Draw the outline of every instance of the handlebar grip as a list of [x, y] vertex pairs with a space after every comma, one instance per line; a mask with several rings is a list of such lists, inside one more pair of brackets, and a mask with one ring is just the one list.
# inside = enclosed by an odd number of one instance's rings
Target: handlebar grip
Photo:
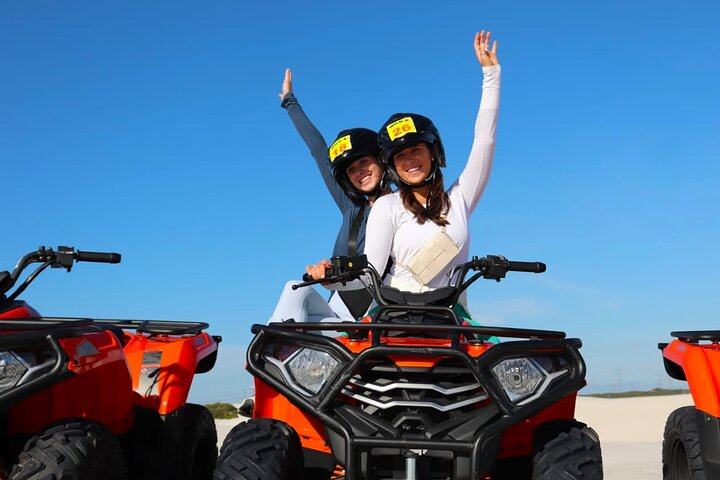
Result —
[[121, 259], [121, 255], [117, 253], [107, 252], [90, 252], [76, 251], [76, 260], [78, 261], [115, 264], [120, 263]]
[[[310, 281], [319, 280], [314, 278], [314, 277], [307, 273], [305, 273], [304, 275], [303, 273], [302, 279], [305, 283], [306, 282]], [[325, 272], [325, 277], [322, 278], [324, 278], [331, 274], [332, 269], [326, 269]]]
[[546, 265], [541, 262], [530, 262], [508, 261], [508, 271], [524, 272], [535, 273], [542, 273], [546, 271]]

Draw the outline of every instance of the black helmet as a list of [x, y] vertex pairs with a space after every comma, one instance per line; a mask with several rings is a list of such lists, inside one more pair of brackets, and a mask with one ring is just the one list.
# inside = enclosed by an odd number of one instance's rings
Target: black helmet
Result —
[[382, 153], [381, 159], [386, 168], [393, 176], [396, 182], [402, 182], [396, 171], [392, 157], [400, 150], [421, 142], [428, 143], [432, 153], [433, 169], [425, 182], [429, 182], [433, 177], [437, 167], [446, 167], [444, 148], [438, 130], [430, 119], [422, 115], [410, 113], [395, 113], [383, 125], [378, 134], [378, 142]]
[[350, 198], [356, 201], [362, 201], [367, 194], [355, 188], [350, 181], [346, 172], [347, 167], [356, 160], [365, 156], [371, 156], [377, 159], [383, 171], [383, 175], [374, 196], [385, 186], [385, 170], [379, 159], [380, 150], [377, 139], [377, 133], [372, 130], [364, 128], [353, 128], [341, 131], [328, 150], [329, 157], [336, 182], [341, 186]]

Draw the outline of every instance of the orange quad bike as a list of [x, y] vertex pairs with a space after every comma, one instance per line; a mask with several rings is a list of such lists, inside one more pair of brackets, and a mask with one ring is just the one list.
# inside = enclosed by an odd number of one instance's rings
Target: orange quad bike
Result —
[[597, 433], [574, 417], [577, 391], [585, 385], [585, 364], [579, 352], [582, 342], [555, 331], [470, 326], [455, 312], [466, 289], [480, 277], [500, 281], [508, 271], [543, 272], [546, 266], [538, 262], [512, 262], [500, 256], [475, 257], [454, 271], [457, 280], [440, 289], [423, 293], [411, 293], [384, 286], [364, 256], [332, 259], [333, 265], [324, 279], [298, 284], [363, 282], [379, 306], [359, 323], [296, 323], [291, 321], [251, 327], [255, 335], [247, 353], [247, 368], [255, 378], [255, 418], [235, 427], [225, 439], [218, 460], [214, 480], [246, 479], [281, 480], [306, 478], [439, 480], [518, 479], [602, 479], [601, 449]]
[[666, 372], [675, 379], [687, 382], [695, 405], [678, 408], [669, 415], [665, 426], [662, 452], [663, 480], [703, 480], [720, 478], [720, 331], [715, 331], [680, 331], [670, 333], [676, 339], [669, 343], [661, 343], [657, 346], [662, 350], [663, 360]]
[[[47, 267], [71, 269], [75, 261], [119, 263], [120, 254], [76, 251], [71, 247], [59, 247], [57, 251], [42, 248], [23, 257], [12, 272], [0, 272], [0, 480], [91, 480], [164, 479], [211, 480], [217, 454], [217, 436], [212, 415], [203, 406], [185, 403], [194, 375], [212, 370], [221, 338], [204, 333], [206, 323], [135, 320], [105, 320], [74, 318], [44, 317], [17, 296]], [[26, 268], [35, 263], [42, 264], [10, 294]]]

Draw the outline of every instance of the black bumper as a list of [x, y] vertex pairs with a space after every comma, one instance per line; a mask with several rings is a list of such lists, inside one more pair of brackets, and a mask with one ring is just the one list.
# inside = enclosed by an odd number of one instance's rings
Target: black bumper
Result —
[[[369, 476], [371, 449], [375, 460], [379, 455], [398, 456], [413, 450], [427, 450], [453, 458], [451, 475], [457, 480], [475, 478], [492, 470], [503, 434], [509, 427], [530, 417], [585, 386], [585, 364], [579, 352], [581, 342], [576, 339], [565, 339], [563, 333], [512, 329], [456, 326], [431, 329], [448, 331], [452, 341], [449, 347], [393, 346], [379, 342], [380, 334], [374, 336], [373, 346], [355, 355], [332, 338], [304, 333], [299, 330], [332, 330], [333, 324], [306, 325], [252, 326], [256, 336], [248, 349], [248, 370], [283, 395], [304, 412], [317, 418], [324, 424], [331, 449], [338, 463], [344, 466], [347, 480]], [[366, 365], [390, 356], [418, 356], [450, 358], [467, 368], [486, 392], [489, 401], [484, 407], [462, 415], [422, 435], [409, 435], [347, 401], [341, 400], [345, 386]], [[342, 364], [342, 368], [315, 396], [309, 397], [292, 388], [262, 357], [269, 347], [277, 344], [306, 346], [329, 353]], [[492, 374], [490, 369], [502, 359], [534, 356], [563, 355], [570, 369], [537, 398], [522, 405], [512, 403]], [[523, 341], [511, 341], [493, 346], [477, 359], [461, 350], [458, 336], [463, 333], [508, 337], [527, 338]], [[385, 331], [412, 330], [428, 330], [417, 326], [401, 327], [397, 325], [357, 324], [350, 328], [346, 324], [341, 327], [355, 336], [361, 330]]]

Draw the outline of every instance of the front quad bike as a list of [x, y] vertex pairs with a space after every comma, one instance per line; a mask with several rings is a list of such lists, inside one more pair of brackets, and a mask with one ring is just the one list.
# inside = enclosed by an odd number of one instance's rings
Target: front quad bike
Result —
[[[207, 372], [214, 366], [219, 339], [202, 331], [208, 327], [206, 323], [127, 320], [102, 320], [43, 317], [29, 305], [16, 299], [46, 267], [71, 269], [75, 261], [118, 263], [121, 255], [113, 253], [81, 252], [69, 247], [59, 247], [57, 251], [42, 248], [23, 257], [12, 272], [0, 272], [0, 480], [66, 479], [70, 480], [159, 479], [211, 479], [217, 454], [217, 438], [212, 415], [202, 406], [185, 403], [194, 374]], [[26, 267], [33, 263], [42, 264], [11, 293]]]
[[[359, 323], [286, 323], [252, 326], [255, 337], [247, 352], [248, 369], [255, 378], [255, 417], [231, 430], [221, 449], [214, 480], [239, 479], [282, 480], [304, 478], [455, 480], [504, 479], [602, 479], [601, 448], [596, 432], [573, 418], [577, 391], [585, 385], [585, 364], [579, 352], [582, 342], [555, 331], [465, 326], [453, 309], [468, 286], [481, 277], [500, 281], [508, 271], [543, 272], [545, 264], [509, 261], [500, 256], [476, 257], [456, 270], [457, 282], [427, 293], [408, 293], [381, 285], [377, 274], [364, 257], [336, 258], [325, 279], [303, 283], [363, 281], [380, 307]], [[498, 344], [487, 341], [492, 335], [512, 339]], [[334, 339], [317, 332], [345, 332]], [[465, 280], [468, 271], [478, 272]]]
[[669, 343], [662, 343], [658, 345], [662, 352], [666, 372], [674, 379], [687, 381], [695, 406], [681, 407], [670, 414], [666, 422], [662, 452], [663, 476], [664, 480], [703, 480], [720, 478], [720, 331], [682, 331], [670, 333], [676, 339]]

